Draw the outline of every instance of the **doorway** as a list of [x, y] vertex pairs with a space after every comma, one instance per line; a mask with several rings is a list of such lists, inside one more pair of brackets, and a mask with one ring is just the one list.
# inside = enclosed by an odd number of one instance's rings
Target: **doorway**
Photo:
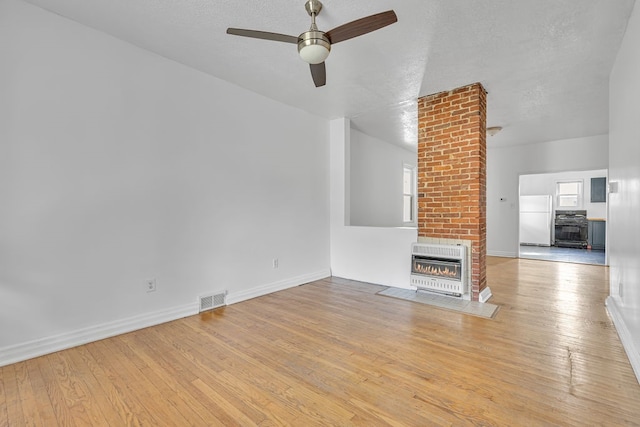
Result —
[[[519, 258], [587, 264], [607, 265], [606, 248], [606, 223], [608, 210], [606, 192], [606, 185], [602, 187], [602, 181], [607, 179], [607, 169], [596, 170], [520, 175], [519, 180]], [[560, 236], [556, 237], [558, 218], [566, 220], [567, 216], [574, 216], [584, 222], [575, 224], [575, 229], [589, 227], [587, 232], [577, 233], [585, 241], [565, 242]], [[573, 226], [563, 225], [564, 232]]]

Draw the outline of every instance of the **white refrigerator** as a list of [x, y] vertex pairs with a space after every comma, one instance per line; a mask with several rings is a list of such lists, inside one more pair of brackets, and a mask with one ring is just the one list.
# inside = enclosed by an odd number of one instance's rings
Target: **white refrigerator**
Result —
[[519, 200], [520, 206], [520, 244], [530, 245], [547, 246], [551, 246], [552, 216], [552, 196], [548, 195], [533, 195], [531, 196], [520, 196]]

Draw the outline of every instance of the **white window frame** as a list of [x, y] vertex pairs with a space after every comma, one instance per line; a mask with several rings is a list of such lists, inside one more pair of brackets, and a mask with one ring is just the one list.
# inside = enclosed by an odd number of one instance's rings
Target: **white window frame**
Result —
[[[584, 182], [581, 178], [576, 180], [572, 180], [556, 181], [556, 208], [559, 210], [568, 210], [581, 209], [583, 205]], [[561, 191], [561, 187], [567, 184], [577, 184], [577, 192], [575, 193], [565, 192]], [[570, 203], [573, 199], [574, 203]]]
[[[416, 195], [417, 183], [417, 166], [406, 163], [403, 163], [402, 172], [402, 213], [403, 223], [406, 225], [415, 225], [417, 221], [417, 199]], [[410, 175], [409, 192], [406, 191], [407, 189], [405, 185], [405, 178], [407, 171]], [[408, 197], [409, 203], [406, 202]], [[406, 212], [408, 208], [410, 212]]]

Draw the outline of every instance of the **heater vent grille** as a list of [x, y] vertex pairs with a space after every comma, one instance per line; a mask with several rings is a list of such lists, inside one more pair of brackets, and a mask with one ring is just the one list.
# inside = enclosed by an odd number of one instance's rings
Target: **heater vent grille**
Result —
[[465, 246], [438, 245], [418, 244], [413, 244], [412, 253], [418, 255], [453, 258], [459, 259], [463, 257]]
[[200, 296], [200, 306], [199, 311], [201, 312], [227, 305], [226, 304], [226, 296], [227, 292], [226, 291], [218, 293], [204, 296]]

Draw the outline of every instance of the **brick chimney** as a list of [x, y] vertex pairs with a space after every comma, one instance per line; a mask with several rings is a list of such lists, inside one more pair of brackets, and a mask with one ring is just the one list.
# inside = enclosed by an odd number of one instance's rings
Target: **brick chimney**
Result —
[[486, 92], [480, 82], [471, 85], [423, 97], [418, 100], [418, 229], [419, 243], [462, 244], [468, 246], [470, 273], [471, 300], [477, 301], [486, 285]]

